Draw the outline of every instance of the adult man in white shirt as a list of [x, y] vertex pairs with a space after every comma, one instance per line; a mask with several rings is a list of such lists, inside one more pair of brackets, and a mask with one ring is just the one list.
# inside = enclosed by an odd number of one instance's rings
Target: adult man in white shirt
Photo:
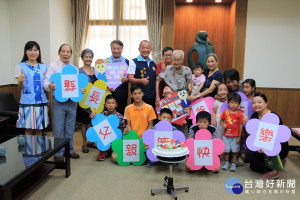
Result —
[[[54, 126], [53, 134], [54, 138], [62, 138], [62, 137], [70, 139], [70, 157], [75, 159], [79, 158], [79, 155], [75, 153], [73, 146], [73, 137], [75, 126], [76, 117], [77, 103], [69, 99], [65, 102], [60, 102], [53, 98], [53, 128]], [[70, 59], [72, 55], [72, 49], [70, 45], [66, 44], [62, 44], [59, 49], [58, 53], [60, 57], [58, 61], [50, 64], [48, 68], [43, 82], [43, 86], [46, 91], [54, 91], [56, 88], [54, 82], [50, 83], [50, 76], [54, 73], [61, 73], [64, 66], [70, 64]], [[62, 150], [55, 154], [54, 158], [56, 162], [64, 162], [63, 153], [64, 155], [64, 148]]]

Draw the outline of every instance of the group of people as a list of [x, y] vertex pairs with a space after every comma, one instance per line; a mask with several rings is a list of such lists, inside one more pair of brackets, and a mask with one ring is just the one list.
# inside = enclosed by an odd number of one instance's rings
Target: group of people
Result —
[[[106, 61], [123, 60], [128, 64], [127, 74], [121, 79], [122, 84], [114, 90], [110, 88], [107, 89], [113, 93], [105, 98], [105, 109], [102, 113], [106, 116], [113, 114], [119, 118], [119, 128], [125, 135], [131, 130], [135, 130], [140, 138], [147, 129], [155, 128], [156, 117], [155, 108], [161, 99], [170, 97], [174, 93], [184, 90], [188, 92], [187, 100], [191, 102], [200, 98], [209, 96], [215, 98], [213, 114], [203, 111], [197, 113], [196, 123], [189, 128], [189, 138], [194, 138], [196, 133], [200, 129], [208, 129], [214, 138], [222, 138], [225, 144], [225, 162], [221, 169], [227, 170], [231, 161], [230, 171], [236, 171], [236, 165], [243, 165], [243, 158], [250, 162], [250, 168], [255, 171], [265, 172], [259, 178], [277, 178], [279, 174], [277, 170], [272, 170], [265, 165], [263, 151], [254, 152], [247, 149], [245, 142], [248, 134], [241, 124], [247, 122], [248, 118], [238, 110], [242, 98], [236, 92], [242, 92], [246, 95], [248, 100], [252, 99], [254, 113], [251, 118], [261, 119], [264, 115], [271, 112], [267, 106], [267, 96], [256, 91], [256, 85], [253, 79], [240, 80], [238, 71], [234, 69], [229, 69], [222, 72], [218, 67], [218, 56], [213, 53], [207, 55], [206, 60], [207, 69], [204, 69], [202, 63], [197, 63], [191, 68], [183, 65], [184, 61], [184, 52], [167, 47], [162, 50], [162, 62], [156, 64], [149, 56], [152, 50], [150, 41], [145, 40], [141, 41], [138, 48], [140, 54], [135, 58], [129, 61], [122, 56], [124, 44], [119, 40], [113, 40], [110, 45], [112, 54]], [[15, 76], [18, 82], [18, 86], [22, 88], [17, 126], [19, 128], [25, 128], [25, 134], [35, 134], [40, 135], [42, 129], [47, 127], [49, 123], [46, 91], [54, 91], [56, 87], [54, 82], [50, 82], [50, 76], [54, 73], [61, 72], [64, 66], [70, 64], [70, 59], [72, 55], [72, 47], [67, 44], [62, 44], [58, 50], [59, 60], [47, 66], [41, 62], [41, 52], [39, 44], [33, 41], [28, 41], [25, 46], [23, 60], [15, 67]], [[79, 154], [75, 153], [73, 146], [73, 137], [76, 121], [81, 123], [81, 132], [83, 140], [82, 153], [89, 153], [89, 147], [95, 147], [95, 144], [88, 142], [86, 136], [86, 130], [97, 112], [89, 109], [83, 109], [70, 99], [65, 102], [60, 102], [53, 98], [52, 106], [53, 110], [53, 137], [58, 138], [64, 137], [70, 139], [70, 152], [71, 158], [79, 158]], [[87, 75], [90, 83], [94, 83], [97, 79], [96, 72], [92, 65], [94, 54], [91, 49], [84, 49], [81, 54], [83, 65], [77, 72]], [[170, 109], [165, 108], [160, 111], [159, 120], [172, 121], [173, 114]], [[111, 155], [113, 161], [116, 162], [116, 154], [110, 151], [106, 152], [100, 151], [96, 159], [100, 161]], [[282, 144], [282, 149], [280, 153], [280, 157], [284, 163], [288, 153], [288, 142]], [[64, 162], [64, 148], [54, 155], [55, 162]], [[133, 104], [127, 105], [128, 91], [128, 83], [131, 83], [130, 91]], [[221, 113], [221, 105], [227, 101], [230, 108]], [[155, 163], [147, 160], [147, 166], [152, 167]], [[81, 93], [85, 93], [85, 89], [81, 89]], [[175, 126], [174, 131], [181, 126]], [[218, 168], [213, 172], [219, 172]], [[187, 165], [187, 170], [191, 169]]]

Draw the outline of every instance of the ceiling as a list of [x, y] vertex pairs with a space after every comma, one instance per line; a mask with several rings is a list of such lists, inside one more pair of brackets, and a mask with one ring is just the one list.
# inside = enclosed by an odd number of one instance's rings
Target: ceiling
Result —
[[222, 3], [215, 3], [215, 0], [193, 0], [193, 2], [191, 3], [187, 3], [186, 0], [175, 0], [177, 4], [230, 4], [235, 0], [223, 0]]

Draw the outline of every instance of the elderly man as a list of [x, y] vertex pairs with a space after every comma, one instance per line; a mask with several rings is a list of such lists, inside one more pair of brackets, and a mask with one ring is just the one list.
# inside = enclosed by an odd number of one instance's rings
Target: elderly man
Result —
[[142, 40], [139, 45], [139, 49], [140, 55], [129, 62], [128, 74], [129, 82], [131, 83], [140, 84], [143, 92], [144, 93], [143, 100], [145, 103], [150, 104], [155, 110], [155, 94], [156, 96], [155, 89], [156, 71], [157, 67], [153, 60], [149, 57], [150, 54], [152, 50], [151, 43], [146, 40]]
[[[79, 155], [74, 151], [73, 144], [73, 136], [75, 128], [76, 114], [77, 103], [69, 99], [65, 102], [60, 102], [53, 98], [53, 129], [54, 127], [53, 134], [54, 138], [62, 138], [62, 137], [70, 139], [70, 158], [79, 158]], [[50, 78], [53, 73], [61, 73], [63, 66], [70, 64], [70, 59], [72, 55], [72, 49], [70, 45], [66, 44], [62, 44], [59, 49], [58, 53], [60, 57], [58, 61], [50, 64], [48, 68], [43, 82], [43, 86], [46, 91], [55, 90], [56, 88], [55, 84], [50, 82]], [[64, 162], [63, 153], [64, 155], [64, 150], [62, 150], [55, 154], [54, 158], [56, 162]]]
[[158, 94], [160, 81], [164, 80], [166, 84], [172, 88], [174, 92], [185, 89], [186, 90], [188, 89], [188, 85], [192, 79], [192, 73], [190, 68], [182, 65], [184, 61], [184, 52], [181, 50], [174, 50], [173, 53], [173, 65], [169, 65], [164, 72], [162, 72], [157, 76], [156, 85], [156, 102], [157, 104], [160, 100], [159, 93]]

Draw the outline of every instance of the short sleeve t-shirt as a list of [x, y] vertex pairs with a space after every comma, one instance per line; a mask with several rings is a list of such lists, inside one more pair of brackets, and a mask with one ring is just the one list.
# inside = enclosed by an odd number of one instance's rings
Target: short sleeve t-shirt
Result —
[[[203, 74], [205, 75], [206, 79], [206, 80], [202, 89], [201, 92], [203, 92], [208, 89], [213, 81], [214, 80], [215, 80], [221, 83], [222, 81], [222, 72], [219, 70], [215, 72], [215, 73], [208, 77], [209, 73], [209, 69], [205, 69]], [[215, 89], [211, 94], [207, 95], [208, 96], [214, 97], [217, 93], [217, 85]]]
[[235, 114], [231, 113], [228, 109], [221, 114], [220, 118], [224, 120], [225, 120], [225, 124], [228, 126], [224, 129], [224, 136], [229, 137], [238, 137], [239, 135], [239, 126], [242, 122], [243, 124], [243, 115], [239, 110], [239, 112]]
[[205, 82], [206, 79], [204, 75], [202, 73], [201, 75], [197, 77], [193, 74], [192, 75], [192, 81], [194, 82], [195, 86], [200, 86], [201, 84], [201, 83]]
[[124, 118], [127, 120], [129, 120], [131, 125], [131, 129], [137, 132], [139, 138], [141, 138], [144, 132], [147, 130], [149, 122], [157, 118], [153, 108], [151, 105], [144, 103], [141, 109], [139, 109], [133, 104], [128, 105], [125, 110], [124, 114]]

